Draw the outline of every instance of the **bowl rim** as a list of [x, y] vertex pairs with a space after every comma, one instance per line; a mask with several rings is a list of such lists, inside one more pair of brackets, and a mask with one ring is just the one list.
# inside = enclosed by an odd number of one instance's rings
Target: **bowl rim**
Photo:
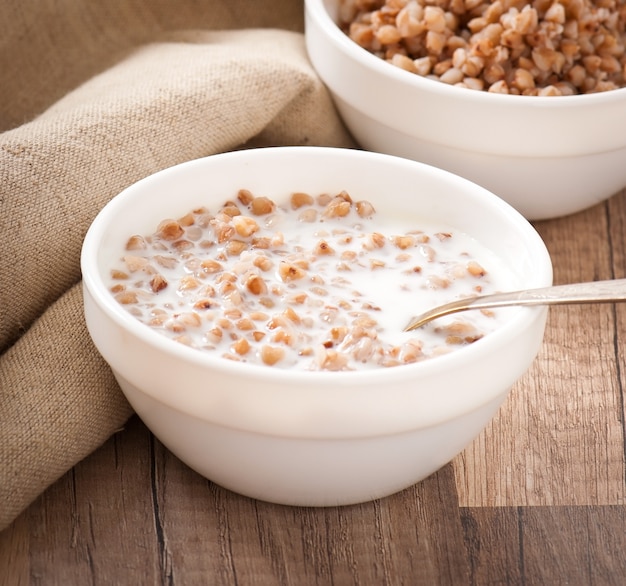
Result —
[[551, 109], [599, 107], [606, 104], [626, 99], [626, 86], [609, 91], [562, 96], [529, 96], [494, 93], [455, 86], [406, 71], [390, 64], [366, 50], [348, 37], [331, 17], [325, 6], [326, 0], [305, 0], [306, 13], [317, 21], [319, 26], [329, 37], [334, 42], [351, 57], [379, 75], [390, 77], [399, 82], [444, 98], [462, 99], [481, 104], [487, 103], [494, 108], [501, 105]]
[[538, 255], [536, 267], [544, 273], [540, 277], [547, 287], [552, 281], [552, 266], [549, 253], [540, 236], [528, 221], [509, 204], [484, 188], [450, 172], [415, 161], [394, 156], [367, 151], [334, 147], [304, 146], [279, 146], [230, 151], [188, 161], [163, 169], [128, 186], [105, 205], [93, 221], [85, 236], [81, 252], [81, 267], [83, 283], [99, 308], [118, 326], [151, 347], [174, 356], [178, 360], [240, 377], [255, 378], [261, 377], [267, 382], [293, 383], [296, 387], [305, 381], [330, 382], [339, 387], [348, 387], [364, 381], [368, 383], [403, 379], [434, 374], [473, 360], [477, 353], [483, 353], [485, 346], [499, 345], [506, 339], [542, 317], [544, 308], [534, 307], [519, 308], [506, 322], [488, 335], [472, 344], [443, 355], [412, 364], [386, 368], [372, 368], [335, 372], [279, 368], [231, 361], [216, 355], [186, 346], [164, 336], [138, 320], [117, 303], [106, 287], [98, 261], [99, 245], [110, 221], [126, 206], [127, 200], [143, 197], [150, 186], [160, 181], [162, 177], [187, 171], [195, 167], [215, 163], [224, 158], [245, 158], [249, 156], [272, 156], [290, 151], [305, 156], [327, 153], [337, 157], [360, 157], [364, 159], [391, 160], [414, 167], [463, 187], [511, 220], [533, 245]]

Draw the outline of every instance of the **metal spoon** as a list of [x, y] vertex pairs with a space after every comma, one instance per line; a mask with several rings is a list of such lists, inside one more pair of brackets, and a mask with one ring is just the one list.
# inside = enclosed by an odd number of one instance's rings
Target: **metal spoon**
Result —
[[597, 281], [556, 286], [465, 298], [433, 308], [411, 319], [404, 331], [412, 331], [437, 318], [458, 312], [475, 309], [483, 309], [510, 306], [525, 306], [619, 302], [626, 301], [626, 279], [614, 279], [616, 280]]

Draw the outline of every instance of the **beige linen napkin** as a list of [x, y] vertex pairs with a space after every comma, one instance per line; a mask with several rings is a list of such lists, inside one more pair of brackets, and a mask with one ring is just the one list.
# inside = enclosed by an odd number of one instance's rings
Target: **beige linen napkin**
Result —
[[[338, 118], [327, 93], [308, 62], [302, 34], [298, 30], [302, 6], [291, 0], [249, 2], [226, 0], [205, 3], [140, 0], [124, 3], [123, 14], [106, 14], [110, 3], [64, 0], [66, 14], [45, 20], [40, 12], [47, 3], [8, 1], [0, 10], [0, 78], [0, 184], [0, 530], [4, 528], [48, 486], [122, 426], [132, 412], [106, 366], [91, 343], [83, 321], [79, 260], [82, 240], [91, 221], [104, 204], [131, 183], [158, 170], [191, 159], [242, 147], [311, 144], [349, 147], [353, 145]], [[36, 25], [42, 37], [24, 45], [25, 31]], [[11, 17], [18, 32], [2, 31]], [[19, 43], [28, 54], [13, 52]]]

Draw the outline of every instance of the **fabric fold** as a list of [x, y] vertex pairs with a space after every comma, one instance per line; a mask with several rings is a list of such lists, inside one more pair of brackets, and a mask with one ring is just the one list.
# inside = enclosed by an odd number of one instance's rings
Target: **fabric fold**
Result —
[[76, 285], [58, 300], [0, 360], [0, 460], [2, 464], [0, 487], [0, 530], [8, 525], [34, 498], [75, 464], [104, 442], [115, 431], [121, 428], [132, 412], [116, 382], [110, 369], [93, 346], [83, 319], [81, 286]]

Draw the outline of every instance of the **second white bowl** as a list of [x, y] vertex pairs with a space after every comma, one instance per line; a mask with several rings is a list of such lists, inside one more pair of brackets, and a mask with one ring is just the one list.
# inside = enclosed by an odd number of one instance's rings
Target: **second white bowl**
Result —
[[358, 143], [369, 150], [401, 156], [428, 163], [470, 179], [503, 198], [530, 220], [545, 219], [577, 212], [610, 197], [626, 185], [626, 88], [593, 94], [560, 97], [534, 97], [497, 94], [457, 87], [401, 70], [358, 46], [336, 25], [339, 0], [306, 0], [306, 45], [312, 64], [331, 92], [341, 116]]

